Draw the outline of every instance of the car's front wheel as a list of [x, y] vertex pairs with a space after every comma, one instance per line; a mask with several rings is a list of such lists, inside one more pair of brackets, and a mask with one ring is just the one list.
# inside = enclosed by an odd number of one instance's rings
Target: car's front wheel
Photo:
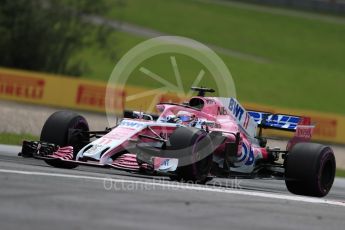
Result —
[[[42, 129], [40, 139], [41, 141], [55, 144], [61, 147], [68, 146], [73, 146], [73, 157], [75, 158], [76, 155], [81, 148], [86, 145], [89, 140], [89, 136], [82, 133], [82, 131], [89, 131], [88, 123], [84, 117], [74, 112], [70, 111], [59, 111], [52, 114], [46, 121]], [[59, 161], [54, 161], [46, 160], [46, 163], [55, 167], [64, 168], [75, 168], [77, 164], [69, 164], [65, 162]]]
[[187, 127], [178, 127], [171, 135], [169, 138], [168, 143], [171, 153], [171, 157], [177, 157], [179, 160], [179, 164], [175, 175], [170, 177], [172, 180], [176, 180], [186, 182], [196, 183], [203, 184], [207, 182], [209, 173], [211, 169], [212, 163], [212, 151], [213, 147], [211, 139], [209, 135], [203, 130]]

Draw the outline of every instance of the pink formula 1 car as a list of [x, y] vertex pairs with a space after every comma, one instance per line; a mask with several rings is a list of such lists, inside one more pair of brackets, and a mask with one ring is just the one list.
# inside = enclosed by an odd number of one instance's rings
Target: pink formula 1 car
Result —
[[[33, 157], [44, 160], [49, 165], [62, 168], [74, 168], [80, 165], [98, 166], [133, 171], [155, 175], [167, 175], [174, 180], [197, 183], [205, 183], [213, 177], [231, 177], [238, 176], [251, 178], [256, 177], [283, 178], [289, 191], [295, 194], [322, 197], [328, 194], [334, 181], [336, 165], [333, 151], [330, 147], [309, 142], [314, 127], [309, 118], [279, 114], [272, 114], [255, 111], [247, 111], [235, 98], [205, 97], [205, 92], [215, 92], [211, 89], [192, 87], [199, 94], [183, 104], [161, 103], [156, 106], [159, 116], [155, 116], [138, 112], [126, 112], [125, 117], [114, 128], [108, 128], [104, 131], [89, 131], [88, 123], [82, 116], [70, 111], [60, 111], [53, 114], [46, 121], [41, 133], [40, 141], [24, 141], [21, 156], [26, 157]], [[294, 132], [294, 136], [288, 143], [286, 149], [271, 148], [267, 146], [267, 141], [262, 135], [262, 130], [266, 128]]]

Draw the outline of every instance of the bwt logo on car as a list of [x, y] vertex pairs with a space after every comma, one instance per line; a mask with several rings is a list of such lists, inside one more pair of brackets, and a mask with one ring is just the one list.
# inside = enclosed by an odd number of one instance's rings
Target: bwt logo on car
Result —
[[169, 166], [170, 160], [171, 159], [166, 159], [160, 164], [163, 166]]
[[121, 126], [125, 126], [135, 128], [140, 128], [145, 126], [145, 124], [143, 123], [132, 121], [125, 120], [121, 122]]
[[229, 107], [229, 109], [238, 120], [241, 120], [243, 115], [245, 111], [239, 104], [235, 99], [231, 98], [230, 101], [228, 109]]

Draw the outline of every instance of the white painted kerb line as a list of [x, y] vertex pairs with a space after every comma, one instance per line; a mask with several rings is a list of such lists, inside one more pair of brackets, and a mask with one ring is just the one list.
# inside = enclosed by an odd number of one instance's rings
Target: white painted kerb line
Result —
[[306, 203], [323, 204], [339, 206], [345, 207], [345, 202], [339, 201], [330, 200], [319, 198], [305, 197], [293, 195], [288, 195], [268, 193], [251, 191], [235, 190], [231, 189], [212, 188], [203, 186], [203, 187], [195, 185], [196, 186], [181, 184], [182, 185], [170, 184], [166, 184], [151, 182], [140, 181], [120, 179], [107, 178], [76, 175], [53, 173], [26, 171], [12, 170], [0, 169], [0, 173], [27, 175], [43, 176], [64, 178], [77, 179], [82, 179], [99, 181], [110, 180], [116, 183], [125, 183], [141, 185], [152, 186], [157, 186], [165, 188], [177, 189], [193, 191], [213, 192], [226, 194], [243, 195], [254, 197], [259, 197], [273, 199], [302, 202]]

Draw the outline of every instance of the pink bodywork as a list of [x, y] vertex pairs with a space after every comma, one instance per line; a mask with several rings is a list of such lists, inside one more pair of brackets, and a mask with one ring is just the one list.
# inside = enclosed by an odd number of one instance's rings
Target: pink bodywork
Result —
[[[235, 162], [235, 171], [249, 173], [253, 171], [255, 166], [255, 162], [259, 159], [268, 159], [268, 154], [266, 149], [259, 146], [258, 141], [255, 137], [257, 124], [250, 132], [246, 129], [249, 123], [254, 123], [244, 110], [245, 121], [242, 125], [231, 110], [229, 106], [224, 104], [224, 98], [210, 97], [192, 97], [189, 104], [193, 101], [197, 100], [203, 104], [200, 108], [196, 106], [192, 107], [187, 105], [183, 105], [168, 103], [164, 103], [158, 104], [156, 108], [160, 115], [157, 121], [138, 119], [125, 119], [115, 128], [105, 135], [89, 144], [92, 150], [86, 146], [78, 153], [76, 160], [85, 160], [85, 155], [88, 160], [96, 162], [101, 165], [111, 165], [116, 168], [126, 168], [129, 170], [136, 170], [140, 168], [135, 159], [135, 154], [126, 152], [126, 149], [138, 141], [143, 142], [152, 142], [152, 140], [143, 138], [138, 138], [140, 134], [160, 137], [167, 139], [172, 132], [178, 127], [182, 125], [189, 126], [189, 123], [180, 122], [179, 124], [171, 124], [166, 121], [166, 117], [175, 115], [181, 111], [187, 112], [195, 115], [198, 121], [208, 121], [201, 127], [194, 126], [198, 128], [206, 129], [210, 132], [219, 130], [227, 139], [222, 145], [218, 146], [214, 153], [213, 160], [221, 166], [224, 159], [225, 142], [235, 142], [235, 134], [240, 132], [240, 142], [238, 147], [237, 158]], [[64, 153], [68, 149], [62, 149], [54, 154], [56, 158], [64, 158]], [[99, 150], [103, 150], [101, 154]]]
[[[228, 110], [225, 106], [218, 98], [214, 97], [193, 97], [193, 98], [205, 101], [203, 107], [199, 110], [192, 108], [185, 107], [180, 105], [162, 104], [157, 105], [157, 110], [161, 112], [160, 116], [158, 120], [163, 119], [167, 116], [177, 114], [179, 110], [186, 111], [194, 114], [199, 119], [203, 119], [214, 122], [214, 126], [208, 126], [209, 131], [218, 131], [222, 132], [224, 136], [227, 136], [228, 140], [227, 142], [235, 142], [235, 137], [233, 134], [240, 132], [241, 140], [237, 155], [240, 166], [246, 163], [244, 160], [249, 160], [245, 158], [246, 154], [250, 155], [250, 151], [252, 153], [252, 157], [254, 157], [252, 166], [254, 165], [254, 159], [256, 160], [260, 158], [263, 159], [267, 159], [268, 156], [266, 148], [262, 148], [257, 144], [250, 141], [256, 138], [250, 136], [243, 131], [234, 117]], [[223, 144], [213, 153], [220, 158], [224, 156], [224, 152], [225, 144]]]
[[[216, 98], [206, 97], [192, 97], [195, 99], [204, 100], [204, 106], [200, 109], [193, 108], [189, 106], [185, 106], [176, 104], [164, 103], [157, 105], [157, 109], [160, 115], [157, 121], [150, 121], [134, 119], [132, 121], [137, 121], [141, 124], [145, 124], [150, 127], [139, 130], [135, 127], [128, 127], [120, 126], [114, 129], [100, 139], [99, 143], [107, 144], [117, 140], [125, 140], [121, 144], [114, 148], [103, 154], [99, 162], [102, 164], [106, 164], [109, 158], [127, 148], [131, 143], [131, 141], [138, 139], [139, 134], [153, 135], [153, 133], [162, 135], [166, 138], [176, 129], [177, 125], [169, 125], [165, 122], [166, 116], [175, 115], [180, 111], [185, 111], [194, 114], [198, 120], [207, 120], [208, 122], [213, 124], [208, 126], [208, 131], [220, 131], [228, 138], [228, 142], [234, 142], [235, 138], [234, 134], [240, 132], [241, 140], [237, 155], [239, 168], [244, 168], [241, 166], [246, 166], [245, 172], [251, 171], [254, 167], [254, 164], [257, 159], [266, 159], [268, 158], [266, 149], [261, 147], [257, 143], [253, 143], [254, 137], [250, 137], [240, 128], [238, 123], [231, 113], [225, 108], [221, 101]], [[112, 164], [118, 166], [127, 160], [133, 164], [133, 155], [128, 154], [123, 157], [115, 159]], [[216, 158], [222, 159], [224, 156], [225, 143], [215, 150], [214, 154]], [[188, 123], [182, 123], [180, 124], [188, 126]], [[153, 141], [149, 140], [141, 139], [141, 141]]]

